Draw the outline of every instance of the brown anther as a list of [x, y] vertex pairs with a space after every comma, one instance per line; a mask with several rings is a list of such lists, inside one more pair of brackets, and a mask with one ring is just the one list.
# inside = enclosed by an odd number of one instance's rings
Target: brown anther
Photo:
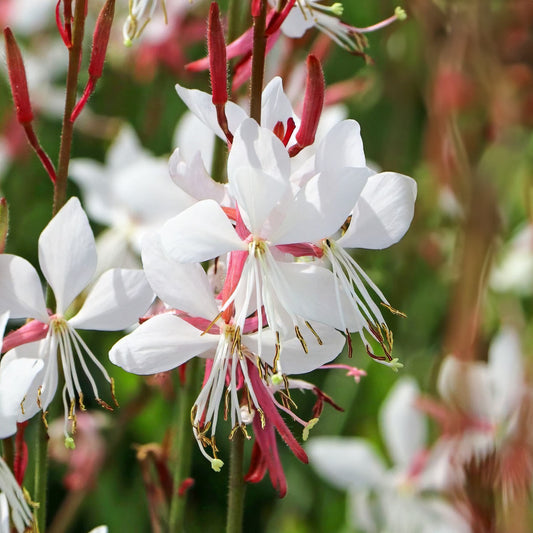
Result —
[[381, 305], [387, 309], [392, 313], [403, 318], [407, 318], [407, 315], [404, 313], [383, 302], [380, 302]]
[[305, 324], [315, 337], [317, 341], [318, 344], [322, 346], [323, 344], [323, 342], [320, 337], [308, 321], [305, 321]]
[[96, 398], [97, 403], [102, 407], [107, 410], [110, 411], [114, 411], [114, 410], [108, 403], [103, 400], [99, 398]]
[[84, 397], [82, 392], [79, 392], [78, 399], [79, 406], [82, 411], [86, 411], [86, 408], [84, 404]]
[[68, 417], [69, 420], [73, 420], [75, 416], [75, 399], [71, 399], [70, 404], [69, 412]]
[[111, 377], [110, 379], [111, 393], [112, 398], [114, 403], [117, 408], [121, 407], [120, 406], [117, 400], [115, 390], [115, 383], [114, 378]]
[[351, 337], [350, 333], [347, 328], [345, 331], [345, 333], [348, 346], [348, 357], [351, 358], [352, 358], [353, 354], [353, 346]]
[[300, 342], [305, 353], [308, 354], [308, 348], [304, 338], [303, 337], [300, 330], [298, 326], [295, 326], [294, 330], [296, 335], [296, 336]]

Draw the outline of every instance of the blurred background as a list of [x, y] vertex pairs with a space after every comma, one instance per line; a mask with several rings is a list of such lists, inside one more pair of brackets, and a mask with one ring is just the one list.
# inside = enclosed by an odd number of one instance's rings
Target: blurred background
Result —
[[[408, 19], [367, 35], [371, 62], [348, 53], [314, 29], [297, 41], [282, 37], [267, 59], [267, 80], [280, 73], [297, 110], [304, 87], [303, 64], [310, 49], [321, 58], [327, 83], [327, 106], [360, 122], [366, 156], [375, 168], [403, 173], [417, 180], [418, 194], [413, 225], [399, 244], [382, 251], [357, 251], [355, 258], [395, 307], [408, 318], [386, 316], [394, 335], [394, 354], [405, 366], [398, 374], [370, 360], [357, 340], [352, 360], [344, 352], [337, 362], [355, 365], [368, 372], [358, 385], [342, 371], [316, 371], [307, 377], [344, 409], [342, 413], [327, 405], [308, 442], [323, 435], [364, 438], [389, 468], [394, 466], [377, 416], [387, 395], [402, 376], [414, 378], [424, 399], [419, 406], [428, 416], [428, 449], [448, 434], [461, 441], [465, 429], [446, 425], [450, 411], [465, 413], [473, 402], [461, 398], [453, 403], [436, 389], [443, 358], [451, 354], [466, 364], [487, 361], [491, 345], [500, 331], [512, 329], [519, 347], [522, 369], [516, 389], [524, 392], [511, 406], [516, 419], [504, 435], [488, 432], [495, 440], [483, 453], [457, 460], [461, 473], [442, 493], [442, 498], [472, 522], [472, 531], [532, 531], [533, 519], [528, 505], [533, 465], [529, 420], [533, 296], [533, 3], [528, 0], [404, 0]], [[128, 374], [107, 361], [107, 350], [122, 335], [87, 333], [84, 338], [115, 378], [120, 409], [110, 414], [91, 404], [86, 421], [80, 420], [79, 458], [67, 465], [61, 437], [51, 447], [50, 532], [84, 532], [103, 522], [112, 531], [150, 532], [149, 494], [160, 481], [156, 465], [166, 463], [173, 432], [169, 431], [173, 405], [172, 377], [144, 378]], [[176, 129], [186, 109], [174, 90], [175, 83], [208, 91], [208, 73], [188, 74], [183, 65], [206, 54], [205, 24], [209, 2], [167, 0], [168, 26], [155, 19], [129, 49], [123, 46], [122, 24], [127, 14], [127, 0], [118, 0], [114, 28], [103, 77], [78, 122], [73, 143], [73, 159], [89, 158], [106, 166], [106, 155], [125, 123], [130, 125], [143, 149], [154, 158], [167, 158], [176, 146]], [[300, 464], [280, 441], [280, 451], [289, 487], [287, 496], [280, 500], [267, 479], [247, 487], [244, 531], [296, 533], [371, 531], [352, 519], [353, 502], [344, 489], [332, 485], [311, 466]], [[5, 67], [0, 78], [0, 191], [9, 204], [11, 222], [6, 252], [23, 256], [37, 266], [37, 238], [51, 217], [52, 187], [15, 119]], [[67, 57], [54, 23], [54, 2], [8, 2], [0, 8], [1, 25], [10, 25], [23, 51], [39, 138], [53, 161], [57, 160]], [[215, 474], [195, 447], [193, 455], [193, 485], [188, 491], [188, 532], [222, 532], [226, 503], [227, 474]], [[377, 1], [344, 1], [343, 20], [356, 27], [369, 26], [392, 15], [397, 4], [389, 0]], [[102, 1], [90, 0], [85, 51], [89, 50], [92, 29]], [[299, 415], [309, 418], [315, 397], [295, 392]], [[482, 398], [474, 379], [466, 382], [467, 393], [457, 382], [454, 395]], [[219, 437], [220, 456], [229, 456], [229, 444]], [[80, 195], [80, 189], [71, 181], [67, 194]], [[81, 78], [83, 83], [89, 55], [84, 53]], [[369, 506], [380, 497], [379, 489], [369, 496]], [[106, 227], [94, 222], [95, 235]], [[497, 422], [505, 426], [509, 411]], [[34, 431], [35, 419], [27, 429], [27, 435]], [[246, 99], [246, 86], [237, 95]], [[516, 444], [518, 457], [508, 450]], [[510, 481], [501, 473], [513, 471]]]

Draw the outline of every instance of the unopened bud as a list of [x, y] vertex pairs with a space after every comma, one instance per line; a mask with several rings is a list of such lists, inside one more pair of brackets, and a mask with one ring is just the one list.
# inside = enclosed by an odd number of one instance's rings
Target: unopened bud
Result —
[[325, 89], [325, 84], [323, 72], [319, 60], [313, 55], [309, 55], [307, 59], [307, 76], [305, 94], [300, 128], [296, 134], [296, 138], [297, 144], [290, 149], [289, 154], [293, 156], [300, 152], [305, 147], [311, 145], [314, 141], [323, 106]]
[[4, 35], [6, 46], [6, 56], [11, 89], [16, 110], [17, 121], [22, 124], [29, 124], [33, 119], [33, 114], [30, 101], [27, 82], [26, 74], [21, 53], [14, 36], [10, 28], [7, 26], [4, 30]]
[[224, 104], [228, 101], [227, 80], [227, 71], [226, 48], [223, 31], [220, 19], [219, 8], [217, 2], [212, 2], [210, 9], [208, 27], [208, 48], [213, 104]]

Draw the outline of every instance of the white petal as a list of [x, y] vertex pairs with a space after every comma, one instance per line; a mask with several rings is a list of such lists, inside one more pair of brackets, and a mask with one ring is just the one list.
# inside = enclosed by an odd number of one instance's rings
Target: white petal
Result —
[[142, 270], [113, 269], [104, 273], [98, 280], [88, 295], [81, 309], [69, 322], [72, 327], [84, 329], [108, 331], [122, 330], [134, 324], [147, 310], [154, 298], [153, 292]]
[[128, 123], [122, 125], [121, 129], [110, 147], [106, 157], [106, 161], [107, 165], [111, 171], [118, 170], [124, 167], [132, 164], [132, 158], [141, 157], [148, 155], [143, 149], [135, 131]]
[[197, 200], [208, 199], [214, 199], [217, 203], [228, 205], [228, 202], [225, 185], [214, 181], [209, 175], [204, 165], [201, 153], [198, 151], [187, 161], [183, 156], [183, 152], [180, 147], [176, 149], [171, 156], [168, 164], [170, 175], [175, 184], [193, 198]]
[[90, 159], [83, 159], [81, 158], [72, 160], [69, 166], [69, 175], [77, 184], [81, 189], [84, 202], [87, 212], [92, 219], [100, 224], [111, 225], [115, 217], [116, 208], [113, 197], [110, 193], [111, 187], [111, 176], [105, 166]]
[[[320, 324], [312, 324], [313, 329], [322, 341], [321, 346], [312, 332], [307, 328], [302, 328], [301, 332], [308, 348], [308, 353], [304, 352], [301, 342], [295, 336], [281, 341], [280, 366], [284, 374], [300, 374], [309, 372], [333, 360], [342, 350], [345, 343], [345, 337], [333, 329]], [[272, 366], [275, 354], [276, 337], [272, 331], [268, 329], [263, 331], [261, 335], [262, 359]], [[256, 333], [243, 336], [243, 343], [254, 353], [258, 353], [259, 335]]]
[[232, 180], [236, 170], [240, 167], [256, 168], [275, 179], [288, 181], [290, 173], [290, 158], [284, 145], [273, 133], [265, 128], [261, 128], [253, 119], [245, 119], [235, 133], [234, 139], [227, 163], [229, 186], [232, 191]]
[[285, 127], [289, 118], [294, 118], [294, 113], [290, 102], [283, 89], [282, 79], [277, 76], [268, 83], [263, 90], [261, 104], [262, 109], [261, 116], [261, 125], [267, 129], [272, 131], [278, 122], [282, 122]]
[[82, 208], [78, 199], [73, 196], [62, 208], [41, 233], [39, 240], [39, 260], [43, 274], [52, 288], [56, 299], [58, 313], [63, 313], [74, 299], [88, 284], [96, 269], [96, 251], [94, 238], [86, 215]]
[[23, 358], [14, 358], [7, 363], [2, 365], [0, 369], [0, 438], [2, 439], [14, 434], [16, 431], [16, 424], [18, 417], [22, 416], [22, 405], [25, 397], [34, 380], [43, 368], [43, 361], [39, 359]]
[[43, 322], [48, 322], [48, 316], [43, 294], [43, 290], [38, 274], [32, 265], [27, 261], [20, 257], [8, 254], [0, 254], [0, 312], [10, 311], [10, 318], [35, 318]]
[[283, 23], [281, 27], [282, 30], [285, 35], [290, 38], [301, 38], [305, 32], [314, 25], [312, 18], [308, 13], [305, 17], [298, 5], [295, 5]]
[[408, 229], [414, 214], [414, 206], [417, 190], [416, 182], [412, 178], [392, 172], [384, 172], [373, 176], [369, 179], [355, 207], [350, 225], [346, 233], [337, 243], [346, 248], [357, 248], [380, 249], [386, 248], [399, 241]]
[[423, 414], [415, 408], [414, 403], [420, 393], [416, 382], [409, 378], [403, 378], [396, 383], [389, 393], [380, 411], [380, 427], [391, 458], [395, 464], [407, 468], [409, 467], [416, 454], [425, 448], [427, 432], [426, 420]]
[[194, 317], [200, 317], [212, 320], [218, 315], [218, 309], [207, 276], [200, 264], [196, 263], [179, 263], [168, 256], [163, 250], [159, 235], [151, 234], [144, 239], [142, 253], [143, 266], [147, 277], [150, 284], [160, 299], [171, 307], [185, 312]]
[[330, 130], [320, 144], [317, 151], [316, 158], [316, 168], [319, 170], [327, 170], [331, 172], [337, 171], [345, 167], [366, 167], [366, 163], [359, 125], [355, 120], [344, 120], [336, 125]]
[[131, 333], [116, 343], [111, 349], [109, 355], [111, 362], [132, 373], [146, 375], [162, 372], [175, 368], [186, 362], [193, 357], [199, 355], [216, 346], [218, 342], [219, 336], [206, 334], [202, 336], [202, 332], [174, 315], [164, 314], [153, 317]]
[[353, 310], [353, 306], [344, 293], [339, 292], [339, 304], [337, 300], [335, 277], [328, 269], [311, 264], [297, 263], [284, 263], [278, 262], [278, 266], [282, 272], [286, 282], [287, 299], [290, 301], [291, 311], [307, 320], [320, 322], [341, 330], [347, 328], [351, 331], [357, 331], [360, 326], [358, 319]]
[[186, 161], [191, 161], [194, 155], [199, 152], [203, 165], [209, 172], [212, 167], [212, 159], [214, 142], [216, 137], [212, 130], [192, 112], [186, 111], [181, 118], [173, 136], [172, 146], [179, 147], [180, 154]]
[[[212, 96], [204, 92], [194, 89], [188, 89], [176, 84], [175, 88], [180, 97], [190, 110], [192, 112], [209, 127], [211, 128], [214, 133], [222, 139], [226, 141], [226, 137], [222, 131], [218, 123], [215, 106], [212, 102]], [[233, 102], [226, 102], [226, 114], [228, 121], [228, 126], [231, 132], [235, 131], [239, 125], [247, 116], [245, 111]]]
[[288, 190], [288, 182], [282, 179], [278, 176], [274, 176], [265, 173], [258, 169], [246, 167], [241, 167], [236, 169], [231, 176], [230, 181], [230, 191], [238, 206], [244, 223], [253, 235], [267, 237], [262, 230], [265, 222], [272, 211], [284, 195]]
[[323, 437], [316, 437], [309, 442], [306, 448], [311, 465], [316, 469], [319, 474], [336, 487], [343, 489], [365, 489], [378, 488], [382, 482], [385, 475], [385, 468], [381, 459], [369, 445], [363, 439], [353, 438]]
[[212, 200], [205, 200], [197, 203], [167, 222], [160, 231], [162, 245], [169, 256], [180, 262], [199, 262], [214, 258], [233, 250], [246, 249], [244, 243], [240, 240], [231, 223], [219, 205]]
[[494, 401], [490, 376], [487, 365], [480, 362], [464, 362], [453, 356], [448, 356], [443, 361], [440, 369], [437, 384], [438, 391], [443, 400], [453, 408], [457, 409], [466, 414], [486, 422], [492, 422], [494, 413]]
[[298, 193], [292, 205], [288, 206], [286, 215], [281, 227], [271, 239], [278, 244], [289, 244], [303, 242], [317, 242], [322, 239], [331, 236], [340, 229], [346, 220], [357, 200], [367, 181], [368, 172], [366, 168], [361, 169], [353, 168], [345, 168], [336, 173], [324, 172], [310, 179]]
[[493, 403], [497, 420], [502, 421], [513, 413], [518, 408], [520, 400], [524, 392], [524, 373], [520, 340], [516, 331], [510, 328], [506, 328], [499, 333], [492, 342], [489, 351], [489, 361], [488, 368], [493, 388]]

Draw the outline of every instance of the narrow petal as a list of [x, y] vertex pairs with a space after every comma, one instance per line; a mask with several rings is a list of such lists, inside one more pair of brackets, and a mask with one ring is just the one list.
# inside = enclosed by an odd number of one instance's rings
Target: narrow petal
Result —
[[374, 489], [379, 488], [385, 477], [385, 467], [381, 459], [364, 439], [329, 437], [316, 437], [309, 442], [306, 448], [311, 464], [320, 475], [335, 486], [341, 489]]
[[162, 246], [170, 257], [180, 262], [200, 262], [217, 257], [230, 251], [246, 249], [245, 244], [240, 240], [231, 223], [219, 205], [212, 200], [205, 200], [197, 203], [167, 222], [160, 231]]
[[84, 329], [108, 331], [122, 330], [136, 323], [147, 310], [154, 298], [154, 294], [142, 270], [113, 269], [104, 273], [98, 280], [90, 292], [80, 310], [69, 322], [72, 327]]
[[88, 284], [95, 271], [97, 259], [94, 237], [87, 218], [78, 199], [73, 196], [63, 207], [44, 229], [39, 238], [39, 260], [43, 274], [53, 290], [56, 300], [58, 312], [63, 313], [74, 299]]
[[162, 247], [160, 238], [158, 234], [153, 234], [146, 237], [143, 242], [142, 255], [143, 265], [146, 275], [151, 286], [162, 301], [174, 308], [185, 312], [194, 317], [201, 317], [212, 321], [219, 312], [206, 274], [199, 263], [179, 263], [168, 256]]
[[167, 371], [177, 367], [186, 362], [193, 357], [201, 354], [213, 348], [218, 344], [219, 335], [202, 335], [202, 332], [174, 315], [168, 314], [154, 316], [131, 333], [116, 343], [111, 349], [109, 355], [111, 362], [132, 373], [146, 375]]
[[319, 145], [316, 156], [316, 169], [321, 170], [337, 171], [345, 167], [366, 167], [366, 161], [361, 137], [359, 124], [354, 120], [345, 120], [332, 127]]
[[0, 254], [0, 312], [10, 311], [10, 318], [35, 318], [43, 322], [48, 322], [48, 316], [43, 294], [43, 289], [38, 275], [34, 267], [27, 261], [20, 257], [8, 254]]
[[387, 248], [401, 239], [409, 227], [414, 214], [414, 207], [417, 191], [416, 183], [412, 178], [392, 172], [384, 172], [373, 176], [369, 179], [355, 207], [350, 225], [344, 236], [337, 243], [346, 248], [357, 248], [380, 249]]
[[249, 118], [243, 121], [235, 133], [233, 144], [228, 159], [228, 175], [230, 190], [232, 190], [232, 180], [236, 170], [240, 167], [255, 168], [269, 175], [275, 179], [288, 181], [290, 173], [290, 158], [284, 145], [270, 130], [260, 127], [255, 120]]
[[408, 378], [403, 378], [396, 383], [387, 396], [380, 412], [380, 428], [388, 449], [389, 455], [395, 464], [407, 469], [417, 453], [425, 448], [427, 433], [426, 420], [423, 414], [415, 408], [414, 403], [419, 394], [419, 390], [415, 380]]
[[345, 168], [338, 172], [324, 172], [310, 179], [298, 193], [293, 203], [287, 206], [286, 216], [281, 226], [271, 238], [277, 244], [291, 244], [301, 242], [317, 242], [336, 233], [346, 221], [367, 181], [368, 172], [366, 168]]

